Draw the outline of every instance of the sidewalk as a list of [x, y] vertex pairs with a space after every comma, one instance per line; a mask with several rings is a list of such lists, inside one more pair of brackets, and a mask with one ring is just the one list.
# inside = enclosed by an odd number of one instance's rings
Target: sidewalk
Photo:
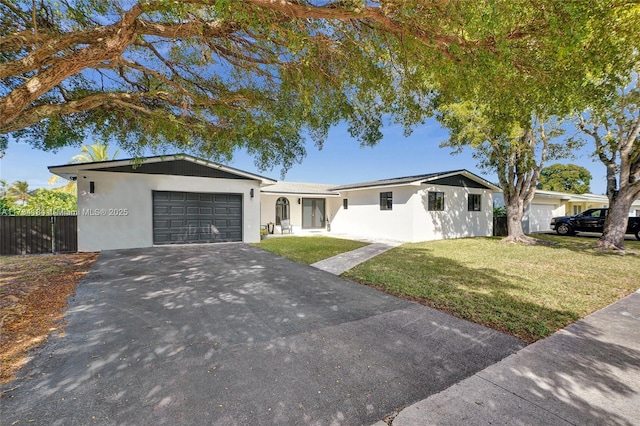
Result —
[[[640, 425], [640, 290], [601, 310], [594, 313], [543, 340], [537, 342], [443, 391], [402, 410], [392, 421], [392, 426], [440, 425]], [[374, 426], [386, 426], [385, 422], [379, 422]]]
[[354, 267], [363, 262], [400, 245], [402, 243], [388, 242], [375, 242], [369, 245], [325, 259], [310, 265], [310, 266], [338, 275]]

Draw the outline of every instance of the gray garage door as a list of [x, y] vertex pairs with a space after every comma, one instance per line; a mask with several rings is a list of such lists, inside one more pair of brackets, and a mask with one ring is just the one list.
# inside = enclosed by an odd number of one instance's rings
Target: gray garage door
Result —
[[153, 236], [154, 244], [198, 243], [242, 241], [242, 194], [197, 193], [183, 192], [153, 191]]

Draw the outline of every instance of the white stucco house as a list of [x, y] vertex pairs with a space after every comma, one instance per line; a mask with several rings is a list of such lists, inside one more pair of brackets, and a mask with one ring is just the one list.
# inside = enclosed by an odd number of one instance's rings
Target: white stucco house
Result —
[[178, 243], [202, 243], [230, 241], [259, 242], [261, 227], [273, 227], [279, 233], [282, 220], [290, 221], [294, 233], [330, 232], [367, 238], [412, 242], [452, 238], [493, 235], [493, 195], [499, 188], [475, 174], [461, 170], [342, 185], [282, 182], [183, 154], [134, 159], [50, 166], [50, 172], [78, 183], [78, 247], [80, 251], [94, 251]]
[[492, 235], [493, 226], [492, 195], [498, 188], [484, 179], [465, 170], [452, 171], [341, 185], [323, 185], [303, 183], [280, 182], [262, 188], [261, 218], [278, 226], [282, 219], [289, 219], [295, 231], [300, 231], [329, 228], [332, 232], [374, 239], [384, 239], [411, 242], [463, 237]]

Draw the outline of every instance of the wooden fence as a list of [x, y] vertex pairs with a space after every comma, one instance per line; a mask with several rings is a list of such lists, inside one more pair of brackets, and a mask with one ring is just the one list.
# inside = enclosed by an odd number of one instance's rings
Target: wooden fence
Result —
[[47, 253], [65, 253], [77, 251], [77, 216], [0, 216], [0, 255], [40, 254]]

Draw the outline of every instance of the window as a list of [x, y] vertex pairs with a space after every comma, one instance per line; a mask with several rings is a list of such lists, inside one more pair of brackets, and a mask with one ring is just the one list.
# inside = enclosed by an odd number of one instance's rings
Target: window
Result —
[[481, 194], [468, 194], [468, 211], [481, 211]]
[[579, 214], [581, 211], [581, 206], [575, 205], [573, 207], [573, 214], [574, 216]]
[[444, 192], [431, 192], [431, 190], [428, 194], [428, 211], [444, 211]]
[[281, 225], [281, 221], [290, 219], [290, 207], [288, 199], [284, 197], [280, 197], [276, 202], [276, 225]]
[[392, 204], [393, 206], [392, 197], [392, 192], [381, 192], [380, 195], [380, 210], [392, 210]]
[[348, 199], [343, 199], [343, 209], [346, 209], [344, 210], [348, 209]]

